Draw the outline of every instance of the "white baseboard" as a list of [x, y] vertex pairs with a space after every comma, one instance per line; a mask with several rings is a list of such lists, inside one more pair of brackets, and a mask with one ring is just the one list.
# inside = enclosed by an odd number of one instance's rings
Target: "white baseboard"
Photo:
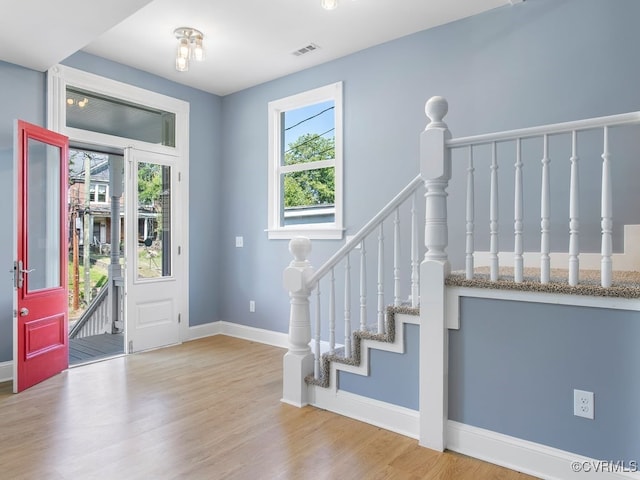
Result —
[[[640, 473], [622, 472], [620, 468], [615, 465], [592, 459], [554, 448], [449, 420], [447, 424], [447, 449], [514, 470], [548, 480], [560, 480], [588, 478], [596, 478], [605, 480], [640, 479]], [[607, 459], [615, 462], [625, 460], [630, 461], [635, 459]]]
[[212, 323], [201, 324], [203, 325], [190, 326], [188, 329], [188, 337], [184, 340], [187, 341], [194, 340], [211, 336], [217, 335], [221, 333], [221, 322], [210, 322]]
[[361, 396], [348, 392], [339, 390], [335, 392], [331, 389], [315, 386], [309, 386], [310, 402], [313, 406], [355, 419], [417, 440], [419, 436], [419, 412], [414, 410]]
[[0, 363], [0, 382], [11, 381], [12, 381], [13, 377], [13, 362], [11, 361], [7, 361], [9, 362], [4, 362]]
[[269, 345], [282, 348], [288, 348], [288, 334], [238, 324], [224, 321], [218, 321], [189, 328], [189, 336], [187, 340], [193, 340], [210, 336], [219, 335], [226, 335]]

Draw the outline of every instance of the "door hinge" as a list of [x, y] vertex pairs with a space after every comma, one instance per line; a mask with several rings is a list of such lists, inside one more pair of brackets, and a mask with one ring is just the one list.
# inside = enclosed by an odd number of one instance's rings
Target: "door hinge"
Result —
[[181, 246], [178, 246], [178, 255], [182, 254], [181, 253]]
[[178, 180], [180, 183], [181, 179], [181, 172], [178, 172]]
[[178, 323], [181, 323], [181, 313], [179, 313], [178, 316]]

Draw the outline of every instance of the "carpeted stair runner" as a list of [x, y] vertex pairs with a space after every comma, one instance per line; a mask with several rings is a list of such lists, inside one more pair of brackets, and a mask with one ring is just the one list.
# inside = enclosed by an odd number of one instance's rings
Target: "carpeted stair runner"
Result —
[[384, 324], [384, 333], [377, 333], [369, 331], [354, 331], [352, 335], [352, 353], [350, 357], [344, 357], [344, 348], [337, 349], [332, 353], [330, 352], [323, 354], [321, 359], [320, 378], [316, 379], [314, 375], [310, 375], [305, 378], [307, 384], [320, 386], [325, 388], [329, 388], [330, 376], [330, 367], [332, 362], [355, 366], [359, 366], [361, 361], [361, 349], [363, 340], [372, 340], [380, 342], [393, 343], [395, 340], [396, 327], [395, 314], [419, 315], [419, 308], [414, 308], [407, 306], [387, 306]]
[[549, 284], [541, 284], [539, 280], [540, 276], [540, 270], [536, 268], [525, 268], [523, 272], [523, 283], [514, 282], [513, 267], [499, 267], [499, 280], [495, 282], [490, 281], [489, 267], [479, 267], [474, 270], [474, 278], [466, 281], [464, 272], [460, 271], [453, 272], [445, 281], [446, 286], [454, 286], [480, 288], [553, 293], [622, 298], [640, 298], [640, 272], [632, 271], [614, 271], [612, 277], [612, 287], [600, 287], [600, 270], [579, 270], [579, 283], [576, 287], [568, 285], [568, 275], [566, 269], [551, 269]]

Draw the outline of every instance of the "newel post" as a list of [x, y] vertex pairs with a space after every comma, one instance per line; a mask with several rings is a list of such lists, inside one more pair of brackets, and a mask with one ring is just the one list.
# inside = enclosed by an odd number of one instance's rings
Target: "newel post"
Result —
[[309, 279], [314, 272], [307, 258], [311, 250], [311, 243], [309, 239], [304, 237], [296, 237], [289, 242], [289, 251], [295, 257], [284, 271], [283, 276], [284, 287], [289, 291], [290, 299], [289, 347], [283, 361], [283, 394], [282, 401], [300, 407], [308, 404], [307, 391], [305, 377], [313, 372], [313, 367], [314, 358], [309, 345], [311, 338], [311, 328], [309, 298], [312, 285], [309, 285]]
[[426, 187], [425, 240], [426, 253], [420, 268], [420, 412], [420, 445], [442, 452], [446, 447], [447, 405], [448, 388], [447, 375], [448, 335], [445, 316], [445, 279], [450, 272], [450, 264], [445, 250], [448, 244], [447, 219], [447, 189], [451, 174], [451, 163], [450, 152], [445, 143], [451, 136], [447, 126], [443, 120], [448, 110], [447, 101], [442, 97], [433, 97], [426, 102], [425, 111], [430, 121], [420, 138], [420, 170]]

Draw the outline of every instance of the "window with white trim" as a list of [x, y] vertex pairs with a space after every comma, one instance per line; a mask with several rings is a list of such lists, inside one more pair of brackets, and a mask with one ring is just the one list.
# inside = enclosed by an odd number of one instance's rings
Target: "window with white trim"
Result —
[[104, 184], [91, 184], [90, 189], [90, 201], [100, 203], [106, 203], [107, 199], [108, 185]]
[[268, 233], [270, 239], [288, 239], [301, 235], [316, 239], [341, 239], [343, 233], [342, 206], [342, 82], [332, 84], [268, 103], [269, 131], [268, 220], [269, 224]]

